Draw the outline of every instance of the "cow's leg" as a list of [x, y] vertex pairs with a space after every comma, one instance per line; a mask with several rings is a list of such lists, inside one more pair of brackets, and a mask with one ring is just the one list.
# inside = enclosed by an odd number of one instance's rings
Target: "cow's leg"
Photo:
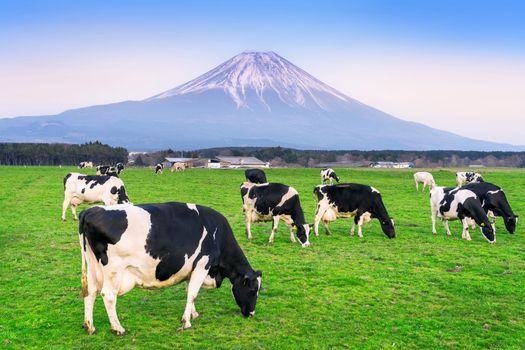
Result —
[[357, 222], [358, 228], [358, 236], [359, 238], [363, 238], [362, 230], [362, 226], [364, 221], [364, 215], [361, 215], [358, 220], [358, 224]]
[[246, 211], [245, 214], [245, 222], [247, 238], [249, 240], [253, 240], [253, 237], [251, 231], [251, 220], [252, 212], [250, 211]]
[[353, 236], [354, 236], [356, 224], [355, 223], [355, 218], [352, 222], [352, 226], [350, 231], [350, 235]]
[[319, 224], [325, 212], [325, 211], [319, 208], [318, 207], [314, 220], [314, 232], [316, 236], [319, 236]]
[[62, 221], [66, 221], [66, 212], [69, 205], [71, 199], [69, 195], [65, 195], [64, 198], [62, 210]]
[[280, 215], [277, 215], [272, 217], [272, 230], [269, 239], [269, 243], [273, 243], [274, 241], [274, 236], [276, 231], [278, 227], [278, 224], [280, 219]]
[[[494, 234], [496, 234], [496, 228], [495, 223], [496, 217], [493, 212], [489, 210], [487, 213], [487, 215], [491, 223], [492, 229], [493, 227]], [[481, 227], [480, 228], [481, 230]]]
[[78, 220], [77, 214], [76, 211], [78, 205], [76, 204], [71, 203], [71, 211], [73, 215], [73, 220]]
[[451, 236], [451, 232], [449, 228], [449, 221], [447, 220], [442, 220], [444, 226], [446, 230], [446, 234], [449, 236]]
[[[96, 330], [94, 326], [93, 319], [93, 308], [98, 291], [94, 273], [91, 269], [96, 268], [86, 263], [84, 259], [88, 259], [87, 254], [89, 253], [82, 251], [83, 256], [82, 277], [82, 296], [84, 296], [84, 322], [83, 327], [87, 332], [90, 335], [94, 334]], [[83, 235], [79, 235], [81, 247], [83, 247]]]
[[84, 322], [83, 326], [86, 330], [89, 335], [94, 334], [96, 330], [94, 326], [93, 319], [93, 309], [95, 301], [97, 294], [96, 281], [88, 269], [87, 278], [87, 282], [88, 286], [87, 290], [87, 294], [84, 298]]
[[418, 186], [419, 184], [417, 180], [415, 180], [416, 191], [418, 191]]
[[328, 225], [328, 221], [324, 221], [323, 219], [323, 221], [325, 232], [327, 235], [331, 235], [332, 234], [330, 230]]
[[195, 268], [192, 273], [188, 284], [187, 291], [187, 301], [184, 313], [181, 320], [182, 324], [182, 330], [192, 328], [190, 320], [192, 315], [199, 316], [197, 315], [194, 303], [199, 291], [205, 280], [208, 275], [208, 271], [205, 267], [209, 260], [207, 256], [203, 256], [198, 262]]
[[432, 219], [432, 232], [435, 236], [437, 234], [436, 227], [437, 211], [435, 211], [432, 207], [431, 221]]
[[293, 220], [288, 216], [283, 216], [283, 219], [290, 232], [290, 240], [292, 243], [296, 243], [295, 234], [294, 235], [293, 224]]
[[467, 218], [463, 218], [465, 219], [461, 220], [463, 225], [462, 238], [466, 239], [466, 240], [470, 241], [471, 239], [469, 232], [469, 219]]
[[115, 281], [121, 278], [121, 273], [114, 274], [110, 272], [104, 274], [104, 280], [102, 290], [101, 292], [112, 330], [116, 335], [121, 336], [125, 335], [125, 329], [121, 325], [118, 318], [116, 310], [117, 296], [119, 288], [115, 285]]

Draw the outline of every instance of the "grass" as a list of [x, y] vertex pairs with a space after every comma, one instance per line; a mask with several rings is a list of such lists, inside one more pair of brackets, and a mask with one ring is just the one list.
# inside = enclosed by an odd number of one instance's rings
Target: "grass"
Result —
[[[196, 304], [201, 316], [192, 322], [193, 330], [176, 333], [185, 304], [185, 284], [157, 290], [135, 289], [118, 299], [117, 312], [129, 335], [119, 338], [112, 334], [101, 298], [96, 299], [94, 318], [97, 334], [88, 337], [83, 329], [83, 302], [80, 298], [80, 255], [77, 224], [68, 211], [66, 224], [60, 221], [63, 192], [62, 178], [71, 168], [35, 167], [0, 167], [0, 345], [8, 349], [133, 349], [202, 348], [225, 349], [243, 348], [280, 349], [288, 348], [427, 349], [525, 349], [525, 241], [523, 224], [519, 224], [515, 235], [507, 234], [499, 218], [497, 245], [489, 245], [476, 230], [470, 243], [461, 239], [459, 222], [451, 223], [452, 236], [448, 237], [439, 223], [437, 237], [431, 234], [428, 192], [416, 193], [410, 170], [337, 169], [343, 181], [371, 184], [380, 190], [390, 215], [395, 218], [397, 239], [388, 241], [376, 220], [364, 226], [364, 238], [349, 237], [350, 220], [340, 219], [331, 225], [333, 236], [326, 236], [321, 224], [320, 237], [311, 237], [312, 247], [305, 249], [290, 243], [285, 225], [281, 223], [274, 245], [267, 245], [271, 223], [254, 225], [254, 242], [246, 241], [238, 187], [243, 179], [243, 171], [191, 169], [183, 173], [166, 173], [155, 176], [149, 169], [127, 169], [122, 176], [133, 203], [176, 201], [197, 203], [215, 208], [227, 216], [241, 246], [254, 268], [263, 270], [263, 284], [254, 318], [246, 319], [240, 315], [226, 280], [221, 289], [200, 291]], [[268, 169], [269, 180], [292, 185], [299, 191], [307, 219], [312, 222], [315, 207], [312, 190], [319, 181], [318, 169]], [[484, 178], [503, 187], [515, 212], [524, 213], [525, 173], [521, 171], [488, 169], [483, 171]], [[432, 170], [438, 184], [454, 185], [454, 170]]]

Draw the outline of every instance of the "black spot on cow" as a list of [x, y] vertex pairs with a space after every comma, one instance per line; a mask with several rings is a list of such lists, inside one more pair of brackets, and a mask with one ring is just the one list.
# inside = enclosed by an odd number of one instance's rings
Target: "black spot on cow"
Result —
[[98, 184], [102, 185], [103, 184], [107, 182], [111, 177], [109, 176], [88, 175], [87, 175], [82, 175], [78, 176], [78, 180], [83, 180], [88, 186], [90, 182], [93, 182], [90, 186], [91, 189]]
[[[270, 208], [276, 208], [280, 202], [282, 198], [289, 190], [289, 186], [281, 184], [275, 183], [270, 183], [270, 184], [259, 186], [255, 186], [251, 188], [248, 195], [250, 199], [257, 198], [255, 205], [255, 209], [260, 213], [266, 215], [270, 214]], [[290, 213], [282, 212], [285, 214], [292, 214]]]
[[85, 188], [82, 188], [81, 193], [84, 194], [85, 192]]
[[[153, 258], [161, 260], [156, 269], [156, 278], [161, 281], [167, 280], [184, 266], [185, 260], [185, 254], [189, 257], [193, 255], [197, 248], [205, 226], [203, 226], [201, 221], [197, 217], [203, 207], [197, 206], [199, 213], [188, 208], [186, 204], [180, 203], [163, 203], [165, 204], [147, 205], [138, 205], [143, 209], [149, 212], [151, 216], [151, 228], [147, 238], [145, 249]], [[206, 239], [208, 244], [211, 237], [213, 240], [213, 232], [216, 228], [210, 227]], [[203, 252], [201, 252], [195, 261], [198, 261]]]
[[[120, 240], [122, 235], [127, 230], [128, 222], [126, 212], [121, 210], [115, 210], [107, 211], [99, 207], [92, 207], [81, 212], [79, 224], [79, 233], [84, 235], [84, 239], [87, 239], [92, 250], [96, 258], [105, 266], [108, 262], [107, 249], [109, 244], [115, 244]], [[86, 245], [84, 240], [84, 250]]]

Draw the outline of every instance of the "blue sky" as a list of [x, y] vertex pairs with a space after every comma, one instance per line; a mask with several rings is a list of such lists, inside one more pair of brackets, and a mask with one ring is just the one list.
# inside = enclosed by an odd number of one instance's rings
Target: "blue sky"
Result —
[[[420, 122], [467, 136], [525, 145], [525, 41], [525, 1], [408, 1], [213, 1], [0, 1], [0, 116], [54, 114], [70, 108], [134, 99], [142, 99], [186, 82], [244, 50], [272, 50], [344, 93], [401, 118]], [[520, 125], [509, 130], [508, 123]], [[500, 123], [493, 123], [495, 116]]]

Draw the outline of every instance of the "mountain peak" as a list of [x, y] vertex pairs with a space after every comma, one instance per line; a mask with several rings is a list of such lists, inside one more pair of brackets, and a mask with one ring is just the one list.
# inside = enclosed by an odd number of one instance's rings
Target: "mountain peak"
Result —
[[327, 104], [323, 102], [324, 96], [330, 95], [339, 100], [348, 102], [353, 100], [327, 85], [272, 51], [261, 52], [257, 51], [244, 51], [204, 74], [184, 84], [147, 99], [149, 101], [193, 93], [201, 93], [211, 90], [221, 90], [228, 95], [234, 101], [238, 108], [250, 108], [250, 96], [254, 96], [269, 109], [269, 105], [266, 100], [269, 94], [274, 94], [283, 102], [292, 107], [328, 109]]

